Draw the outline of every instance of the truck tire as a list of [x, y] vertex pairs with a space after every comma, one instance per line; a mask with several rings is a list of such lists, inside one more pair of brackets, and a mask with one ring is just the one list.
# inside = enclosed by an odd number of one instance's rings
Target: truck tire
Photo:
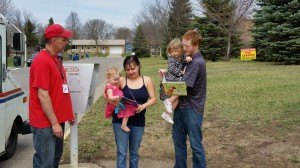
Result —
[[17, 145], [18, 139], [18, 129], [16, 123], [14, 122], [11, 132], [5, 147], [5, 155], [4, 153], [1, 157], [1, 159], [6, 160], [10, 158], [14, 155]]

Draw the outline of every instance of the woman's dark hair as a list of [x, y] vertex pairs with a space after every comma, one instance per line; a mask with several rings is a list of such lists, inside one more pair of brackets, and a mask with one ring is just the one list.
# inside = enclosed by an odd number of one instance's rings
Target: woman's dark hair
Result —
[[124, 59], [123, 63], [123, 67], [125, 71], [126, 67], [127, 66], [131, 64], [134, 64], [140, 67], [139, 70], [139, 75], [141, 75], [140, 71], [141, 67], [140, 62], [137, 56], [133, 55], [129, 56], [128, 56]]

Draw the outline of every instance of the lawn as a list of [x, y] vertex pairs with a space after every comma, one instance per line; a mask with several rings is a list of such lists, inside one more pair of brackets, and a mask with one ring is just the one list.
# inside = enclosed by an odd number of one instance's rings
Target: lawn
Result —
[[[300, 66], [293, 66], [275, 65], [271, 63], [265, 63], [235, 60], [231, 60], [231, 62], [207, 62], [207, 73], [208, 83], [207, 100], [204, 118], [203, 129], [204, 144], [207, 156], [208, 166], [213, 168], [226, 167], [299, 167], [300, 163], [300, 77]], [[79, 125], [79, 162], [92, 162], [100, 165], [99, 160], [108, 160], [115, 159], [116, 153], [116, 149], [111, 125], [111, 121], [104, 118], [105, 102], [102, 97], [91, 107]], [[147, 109], [145, 135], [144, 135], [140, 152], [141, 159], [146, 158], [154, 160], [160, 160], [169, 159], [173, 160], [174, 156], [174, 152], [171, 134], [171, 125], [164, 121], [160, 116], [163, 110], [163, 103], [158, 99], [157, 103], [152, 107]], [[143, 75], [149, 76], [153, 79], [158, 97], [158, 89], [160, 80], [157, 74], [157, 68], [166, 68], [167, 62], [160, 57], [149, 58], [141, 59], [142, 69]], [[67, 139], [65, 142], [65, 152], [63, 156], [63, 163], [69, 163], [69, 143]], [[189, 149], [189, 163], [191, 156]]]

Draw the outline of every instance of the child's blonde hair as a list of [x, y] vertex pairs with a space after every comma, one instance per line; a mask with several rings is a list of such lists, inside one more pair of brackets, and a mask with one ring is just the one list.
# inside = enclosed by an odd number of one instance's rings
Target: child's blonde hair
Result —
[[180, 52], [181, 55], [183, 52], [183, 47], [181, 43], [180, 39], [176, 38], [172, 40], [169, 44], [167, 48], [167, 53], [170, 54], [172, 50], [173, 51], [177, 51]]
[[120, 73], [118, 69], [114, 67], [110, 67], [112, 68], [107, 68], [106, 71], [106, 76], [108, 80], [110, 77], [114, 77], [115, 75], [119, 75], [120, 77]]

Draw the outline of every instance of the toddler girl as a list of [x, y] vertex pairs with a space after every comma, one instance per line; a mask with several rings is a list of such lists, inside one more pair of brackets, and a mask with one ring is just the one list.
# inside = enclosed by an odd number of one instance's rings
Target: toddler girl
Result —
[[119, 88], [119, 82], [120, 74], [118, 70], [119, 69], [112, 67], [114, 68], [108, 68], [106, 71], [107, 83], [105, 87], [105, 93], [107, 97], [110, 101], [112, 103], [107, 103], [106, 107], [105, 116], [107, 118], [113, 117], [112, 116], [114, 112], [119, 118], [123, 118], [121, 128], [123, 131], [128, 132], [131, 130], [127, 127], [128, 117], [134, 115], [134, 110], [130, 109], [130, 107], [126, 107], [123, 102], [124, 101], [121, 101], [123, 97], [123, 93]]
[[[192, 57], [187, 57], [183, 55], [183, 48], [181, 42], [178, 38], [174, 38], [169, 44], [167, 48], [168, 60], [168, 70], [160, 69], [160, 74], [163, 78], [163, 80], [168, 81], [176, 82], [181, 81], [181, 79], [184, 73], [185, 69], [186, 63], [192, 61]], [[174, 123], [172, 118], [171, 115], [178, 104], [178, 97], [180, 96], [173, 95], [170, 97], [165, 94], [161, 84], [161, 88], [160, 99], [163, 100], [166, 110], [167, 111], [163, 112], [162, 117], [167, 121], [172, 124]]]

